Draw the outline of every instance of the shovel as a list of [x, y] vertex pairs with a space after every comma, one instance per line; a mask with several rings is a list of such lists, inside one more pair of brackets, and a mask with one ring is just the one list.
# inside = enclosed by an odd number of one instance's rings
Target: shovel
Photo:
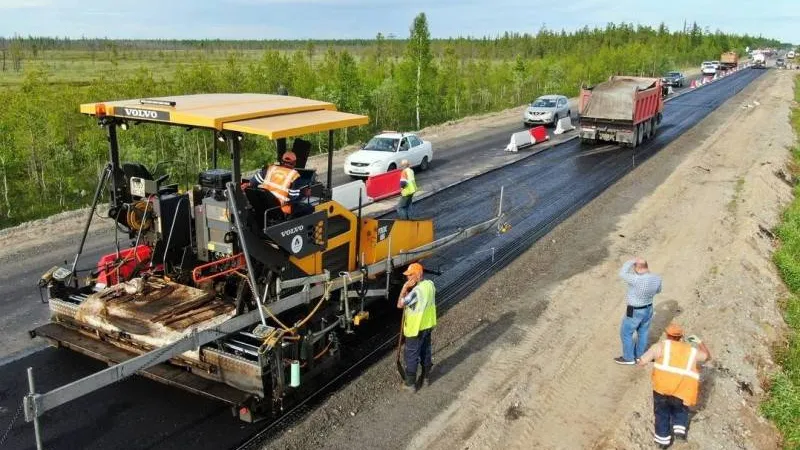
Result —
[[400, 329], [398, 337], [398, 342], [396, 360], [396, 367], [400, 376], [402, 381], [406, 380], [405, 379], [405, 370], [402, 363], [401, 358], [401, 352], [403, 341], [403, 331], [405, 314], [403, 313], [400, 326]]

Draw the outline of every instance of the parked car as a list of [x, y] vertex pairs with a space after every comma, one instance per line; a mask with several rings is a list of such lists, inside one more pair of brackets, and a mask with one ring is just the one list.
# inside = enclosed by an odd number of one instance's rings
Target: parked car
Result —
[[560, 118], [566, 117], [571, 115], [568, 98], [562, 95], [546, 95], [538, 98], [530, 104], [523, 114], [523, 122], [525, 126], [529, 126], [537, 124], [555, 125]]
[[776, 61], [776, 68], [784, 68], [786, 67], [785, 60], [782, 58], [778, 58]]
[[359, 150], [346, 157], [344, 167], [344, 172], [354, 178], [368, 177], [399, 168], [402, 160], [407, 159], [412, 167], [416, 167], [420, 170], [428, 169], [433, 158], [431, 143], [420, 138], [415, 133], [401, 133], [393, 131], [387, 131], [373, 137], [370, 141]]
[[716, 74], [717, 70], [717, 68], [712, 61], [706, 61], [702, 63], [701, 68], [701, 73], [705, 75], [712, 75]]
[[681, 72], [677, 72], [673, 71], [674, 72], [667, 72], [662, 78], [662, 84], [675, 87], [683, 87], [685, 83], [685, 76]]

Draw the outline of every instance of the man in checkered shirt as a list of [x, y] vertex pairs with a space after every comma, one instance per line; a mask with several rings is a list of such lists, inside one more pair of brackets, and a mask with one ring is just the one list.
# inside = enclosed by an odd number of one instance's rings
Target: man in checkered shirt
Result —
[[[633, 365], [645, 353], [648, 343], [649, 330], [653, 314], [653, 297], [662, 291], [662, 280], [660, 276], [649, 271], [647, 260], [640, 258], [625, 262], [620, 271], [619, 275], [628, 285], [626, 298], [627, 302], [626, 313], [621, 324], [620, 333], [623, 355], [614, 359], [616, 363], [624, 365]], [[636, 333], [636, 342], [634, 342], [634, 333]]]

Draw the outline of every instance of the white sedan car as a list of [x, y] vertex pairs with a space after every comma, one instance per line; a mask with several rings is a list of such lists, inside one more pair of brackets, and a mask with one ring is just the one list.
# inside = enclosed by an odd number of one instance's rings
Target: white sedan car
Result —
[[407, 159], [412, 167], [417, 167], [421, 170], [427, 170], [433, 158], [431, 142], [420, 139], [415, 133], [384, 132], [374, 137], [361, 149], [348, 156], [345, 160], [344, 172], [354, 178], [366, 177], [390, 171], [399, 168], [402, 160]]

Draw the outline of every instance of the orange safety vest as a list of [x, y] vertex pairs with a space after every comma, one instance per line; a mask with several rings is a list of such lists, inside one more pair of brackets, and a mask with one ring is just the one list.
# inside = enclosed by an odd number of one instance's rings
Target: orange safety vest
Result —
[[696, 362], [697, 349], [686, 342], [674, 341], [667, 339], [662, 342], [662, 356], [655, 361], [652, 376], [653, 390], [663, 395], [673, 396], [681, 399], [686, 406], [694, 406], [697, 400], [699, 384], [699, 373]]
[[259, 187], [272, 193], [279, 201], [281, 205], [281, 210], [286, 214], [291, 214], [292, 208], [289, 202], [290, 198], [290, 190], [292, 183], [300, 177], [299, 173], [295, 170], [284, 166], [276, 165], [272, 165], [268, 169]]

